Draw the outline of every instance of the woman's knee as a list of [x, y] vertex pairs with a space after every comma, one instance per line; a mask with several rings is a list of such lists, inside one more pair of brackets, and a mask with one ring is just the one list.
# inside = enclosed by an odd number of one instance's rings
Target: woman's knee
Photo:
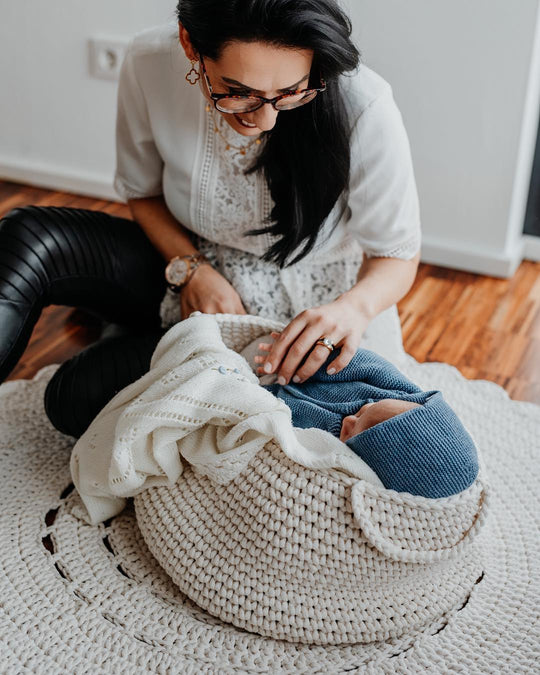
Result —
[[48, 283], [48, 272], [43, 258], [37, 254], [32, 245], [31, 229], [29, 225], [30, 215], [29, 207], [14, 208], [0, 220], [0, 383], [4, 380], [13, 369], [24, 352], [42, 309]]
[[24, 301], [30, 304], [46, 291], [49, 283], [51, 268], [50, 243], [36, 233], [40, 228], [33, 206], [26, 206], [13, 209], [0, 219], [0, 267], [1, 271], [0, 280], [2, 296], [14, 301]]
[[6, 230], [8, 231], [15, 227], [16, 229], [19, 223], [23, 222], [28, 218], [32, 217], [33, 205], [28, 205], [26, 206], [22, 206], [16, 207], [7, 212], [0, 220], [0, 233]]
[[34, 266], [42, 277], [43, 285], [52, 292], [51, 286], [58, 280], [96, 277], [113, 278], [115, 271], [114, 261], [110, 257], [112, 240], [103, 221], [110, 214], [69, 207], [62, 207], [30, 205], [13, 209], [0, 222], [0, 237], [6, 237], [10, 247], [23, 254], [23, 259], [31, 259]]
[[27, 297], [38, 295], [42, 306], [53, 304], [81, 307], [97, 313], [106, 320], [150, 329], [160, 326], [159, 306], [166, 289], [164, 274], [165, 261], [136, 222], [103, 212], [69, 207], [39, 206], [30, 205], [13, 209], [0, 222], [0, 248], [5, 270], [16, 270], [15, 287]]

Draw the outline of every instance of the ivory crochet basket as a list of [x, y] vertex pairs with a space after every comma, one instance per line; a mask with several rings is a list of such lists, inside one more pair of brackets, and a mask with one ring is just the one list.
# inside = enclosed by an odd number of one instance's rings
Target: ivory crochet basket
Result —
[[[476, 482], [463, 493], [444, 499], [428, 499], [381, 488], [337, 470], [311, 470], [291, 460], [274, 441], [269, 441], [236, 478], [222, 486], [188, 465], [174, 486], [148, 488], [134, 498], [137, 523], [151, 553], [184, 594], [209, 613], [244, 630], [280, 640], [321, 645], [367, 643], [395, 638], [433, 624], [456, 606], [464, 605], [472, 587], [482, 578], [482, 532], [488, 501], [483, 467]], [[238, 352], [255, 338], [283, 325], [250, 317], [217, 316], [225, 345]]]

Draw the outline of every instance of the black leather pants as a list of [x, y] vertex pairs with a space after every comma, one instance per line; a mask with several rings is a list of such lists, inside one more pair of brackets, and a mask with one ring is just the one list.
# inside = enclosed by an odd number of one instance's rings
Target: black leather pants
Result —
[[0, 220], [0, 382], [4, 381], [17, 363], [26, 347], [43, 307], [52, 304], [83, 308], [112, 325], [107, 335], [62, 364], [48, 384], [45, 393], [45, 410], [53, 425], [62, 432], [78, 438], [105, 404], [120, 390], [147, 372], [154, 349], [165, 330], [160, 327], [159, 306], [166, 289], [164, 274], [165, 261], [136, 222], [97, 211], [64, 207], [27, 206], [14, 209]]

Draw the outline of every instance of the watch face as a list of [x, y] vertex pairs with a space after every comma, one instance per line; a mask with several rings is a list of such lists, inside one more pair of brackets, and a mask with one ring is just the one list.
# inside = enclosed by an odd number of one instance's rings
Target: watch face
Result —
[[188, 273], [189, 267], [188, 263], [184, 260], [175, 260], [171, 262], [166, 271], [166, 276], [169, 283], [176, 285], [182, 284], [186, 279]]

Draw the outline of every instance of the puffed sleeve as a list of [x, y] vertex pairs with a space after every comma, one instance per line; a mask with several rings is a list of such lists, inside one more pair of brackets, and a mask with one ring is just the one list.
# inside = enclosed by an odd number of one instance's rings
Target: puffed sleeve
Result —
[[131, 198], [140, 198], [162, 194], [162, 178], [163, 162], [154, 140], [149, 118], [147, 104], [136, 75], [136, 61], [132, 42], [128, 49], [120, 71], [117, 101], [116, 134], [116, 166], [114, 178], [114, 189], [124, 201]]
[[405, 259], [412, 259], [421, 247], [421, 236], [419, 203], [409, 142], [401, 114], [393, 97], [391, 86], [372, 101], [362, 112], [356, 121], [351, 139], [351, 167], [349, 205], [351, 214], [346, 227], [356, 238], [367, 257], [393, 257]]

